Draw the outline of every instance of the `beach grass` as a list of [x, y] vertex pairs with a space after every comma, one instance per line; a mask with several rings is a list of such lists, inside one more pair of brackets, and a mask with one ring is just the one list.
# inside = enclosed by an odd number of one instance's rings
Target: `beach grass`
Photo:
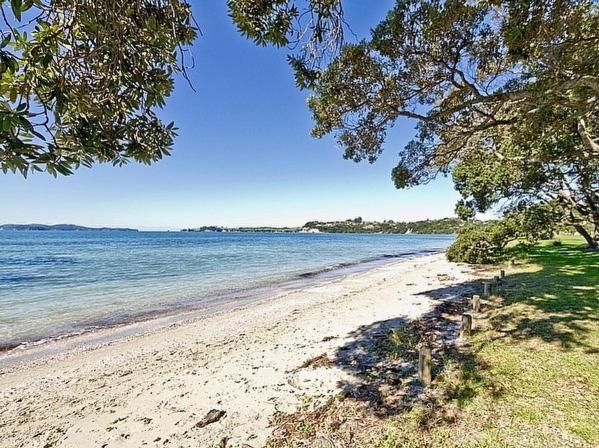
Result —
[[513, 253], [521, 262], [510, 272], [499, 296], [476, 321], [479, 327], [471, 338], [471, 355], [448, 365], [435, 381], [434, 387], [442, 398], [427, 404], [418, 404], [407, 412], [389, 419], [385, 433], [374, 445], [379, 448], [432, 446], [443, 447], [532, 447], [599, 446], [599, 253], [585, 251], [583, 241], [574, 237], [561, 237], [557, 240], [544, 242], [526, 251], [514, 248]]

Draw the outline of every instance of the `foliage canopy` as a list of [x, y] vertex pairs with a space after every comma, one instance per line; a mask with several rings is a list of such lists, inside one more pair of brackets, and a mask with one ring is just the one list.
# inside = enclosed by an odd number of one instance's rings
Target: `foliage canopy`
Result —
[[227, 0], [230, 14], [240, 33], [260, 45], [272, 45], [291, 48], [292, 54], [287, 58], [295, 71], [297, 85], [302, 88], [313, 86], [313, 82], [318, 75], [320, 66], [327, 64], [342, 48], [345, 24], [342, 0]]
[[46, 170], [52, 174], [69, 174], [80, 165], [89, 167], [95, 162], [110, 162], [118, 166], [130, 160], [149, 163], [169, 154], [175, 134], [174, 123], [163, 124], [156, 114], [156, 109], [163, 106], [173, 87], [173, 73], [185, 71], [185, 49], [195, 38], [197, 31], [192, 18], [189, 4], [181, 0], [9, 0], [0, 0], [3, 23], [0, 40], [0, 168], [4, 171], [17, 171], [26, 176], [28, 172]]

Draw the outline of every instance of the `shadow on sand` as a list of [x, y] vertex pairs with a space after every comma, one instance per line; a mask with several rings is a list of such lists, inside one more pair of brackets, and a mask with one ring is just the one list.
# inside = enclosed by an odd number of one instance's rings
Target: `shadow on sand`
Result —
[[[435, 304], [431, 310], [416, 321], [408, 321], [402, 317], [378, 322], [371, 325], [360, 327], [349, 334], [351, 341], [338, 349], [332, 359], [333, 363], [352, 374], [355, 381], [341, 384], [344, 396], [367, 403], [373, 412], [380, 417], [387, 417], [409, 410], [414, 404], [430, 401], [434, 398], [418, 379], [418, 352], [421, 345], [430, 345], [433, 350], [433, 378], [441, 376], [448, 365], [457, 364], [462, 366], [462, 373], [468, 377], [468, 383], [482, 381], [478, 373], [480, 366], [466, 341], [456, 339], [459, 333], [462, 313], [469, 311], [471, 295], [479, 292], [481, 286], [480, 282], [468, 282], [427, 291], [420, 294], [432, 299]], [[474, 392], [465, 388], [449, 392], [458, 399], [464, 399]]]
[[[443, 391], [444, 398], [455, 399], [460, 403], [473, 398], [476, 392], [472, 385], [482, 386], [494, 396], [501, 396], [501, 387], [481, 374], [487, 367], [470, 348], [468, 343], [458, 338], [461, 316], [465, 312], [470, 312], [470, 299], [473, 294], [481, 294], [481, 280], [434, 289], [420, 293], [436, 303], [432, 310], [416, 321], [409, 322], [400, 317], [361, 327], [350, 333], [352, 341], [338, 349], [331, 361], [351, 373], [358, 381], [342, 385], [345, 395], [368, 403], [378, 416], [390, 416], [410, 409], [413, 404], [434, 399], [417, 379], [418, 345], [425, 343], [432, 345], [434, 363], [433, 378], [442, 376], [447, 366], [459, 366], [459, 384]], [[585, 336], [589, 330], [586, 324], [599, 321], [599, 253], [591, 253], [569, 247], [545, 247], [529, 254], [530, 260], [538, 266], [536, 271], [511, 274], [495, 289], [496, 295], [483, 303], [483, 312], [473, 317], [485, 320], [485, 327], [492, 330], [483, 344], [506, 338], [521, 340], [536, 338], [548, 343], [554, 343], [563, 350], [578, 348], [588, 353], [597, 353], [599, 349], [587, 342]], [[487, 278], [495, 273], [486, 271]]]

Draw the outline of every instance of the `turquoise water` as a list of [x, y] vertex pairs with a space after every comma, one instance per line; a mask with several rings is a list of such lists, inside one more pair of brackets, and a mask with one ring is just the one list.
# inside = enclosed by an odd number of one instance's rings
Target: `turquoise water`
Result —
[[84, 331], [96, 327], [117, 324], [179, 309], [208, 307], [216, 300], [234, 300], [254, 288], [275, 287], [288, 281], [315, 278], [320, 271], [334, 272], [338, 268], [356, 263], [443, 249], [451, 243], [453, 236], [426, 235], [306, 234], [148, 232], [89, 231], [0, 231], [0, 346], [9, 346]]

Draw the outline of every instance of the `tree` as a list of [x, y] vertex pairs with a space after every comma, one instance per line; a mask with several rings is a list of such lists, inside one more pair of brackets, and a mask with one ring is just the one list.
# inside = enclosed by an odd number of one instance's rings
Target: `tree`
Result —
[[326, 64], [342, 49], [345, 24], [341, 0], [227, 0], [230, 14], [240, 33], [261, 46], [272, 45], [279, 47], [289, 47], [292, 52], [287, 58], [295, 72], [297, 85], [302, 88], [312, 86], [321, 66]]
[[176, 131], [173, 123], [163, 124], [156, 114], [156, 109], [162, 107], [173, 88], [173, 74], [185, 71], [186, 46], [191, 44], [197, 33], [188, 3], [181, 0], [52, 0], [0, 0], [0, 6], [5, 28], [1, 33], [0, 52], [0, 168], [4, 171], [17, 171], [26, 176], [28, 172], [45, 170], [52, 174], [70, 174], [81, 165], [90, 167], [94, 162], [109, 162], [119, 166], [130, 160], [149, 163], [169, 154]]
[[555, 212], [551, 207], [536, 204], [519, 211], [510, 210], [501, 220], [484, 221], [471, 221], [459, 229], [457, 237], [453, 244], [447, 249], [447, 258], [451, 261], [471, 263], [489, 263], [497, 261], [501, 257], [505, 255], [508, 243], [518, 240], [520, 245], [528, 245], [536, 243], [539, 239], [548, 239], [552, 237], [556, 228]]
[[[589, 247], [596, 249], [599, 232], [599, 159], [586, 151], [577, 133], [567, 129], [561, 132], [543, 133], [533, 129], [522, 129], [516, 132], [513, 128], [509, 134], [495, 136], [494, 141], [499, 143], [499, 157], [490, 157], [484, 151], [466, 154], [453, 169], [454, 184], [464, 199], [458, 203], [457, 211], [464, 218], [472, 217], [476, 211], [483, 212], [499, 203], [505, 212], [521, 212], [527, 209], [539, 220], [548, 220], [573, 226], [585, 239]], [[557, 123], [568, 123], [568, 120], [555, 114], [547, 120]], [[480, 142], [481, 148], [485, 142]]]
[[[477, 164], [481, 176], [520, 176], [515, 188], [495, 188], [477, 198], [475, 208], [482, 210], [509, 196], [516, 187], [529, 203], [536, 203], [541, 192], [547, 193], [546, 203], [558, 204], [565, 215], [582, 234], [586, 229], [582, 223], [590, 223], [589, 245], [594, 246], [599, 238], [597, 206], [599, 194], [595, 159], [599, 158], [599, 10], [596, 2], [589, 0], [546, 1], [542, 0], [499, 1], [433, 0], [398, 0], [386, 18], [373, 30], [370, 40], [345, 45], [339, 55], [321, 71], [313, 71], [309, 85], [314, 89], [309, 104], [315, 120], [313, 136], [335, 135], [347, 159], [375, 161], [382, 151], [387, 131], [402, 117], [417, 120], [417, 136], [400, 152], [400, 160], [392, 174], [397, 188], [404, 188], [428, 182], [437, 175], [451, 173], [462, 160], [462, 171]], [[472, 201], [473, 190], [464, 186], [465, 201], [459, 205], [464, 213]]]
[[483, 223], [477, 222], [471, 222], [460, 230], [455, 241], [447, 250], [447, 257], [450, 261], [480, 264], [494, 262], [503, 252], [508, 243], [516, 239], [518, 235], [515, 223], [510, 219], [499, 221], [492, 221]]

